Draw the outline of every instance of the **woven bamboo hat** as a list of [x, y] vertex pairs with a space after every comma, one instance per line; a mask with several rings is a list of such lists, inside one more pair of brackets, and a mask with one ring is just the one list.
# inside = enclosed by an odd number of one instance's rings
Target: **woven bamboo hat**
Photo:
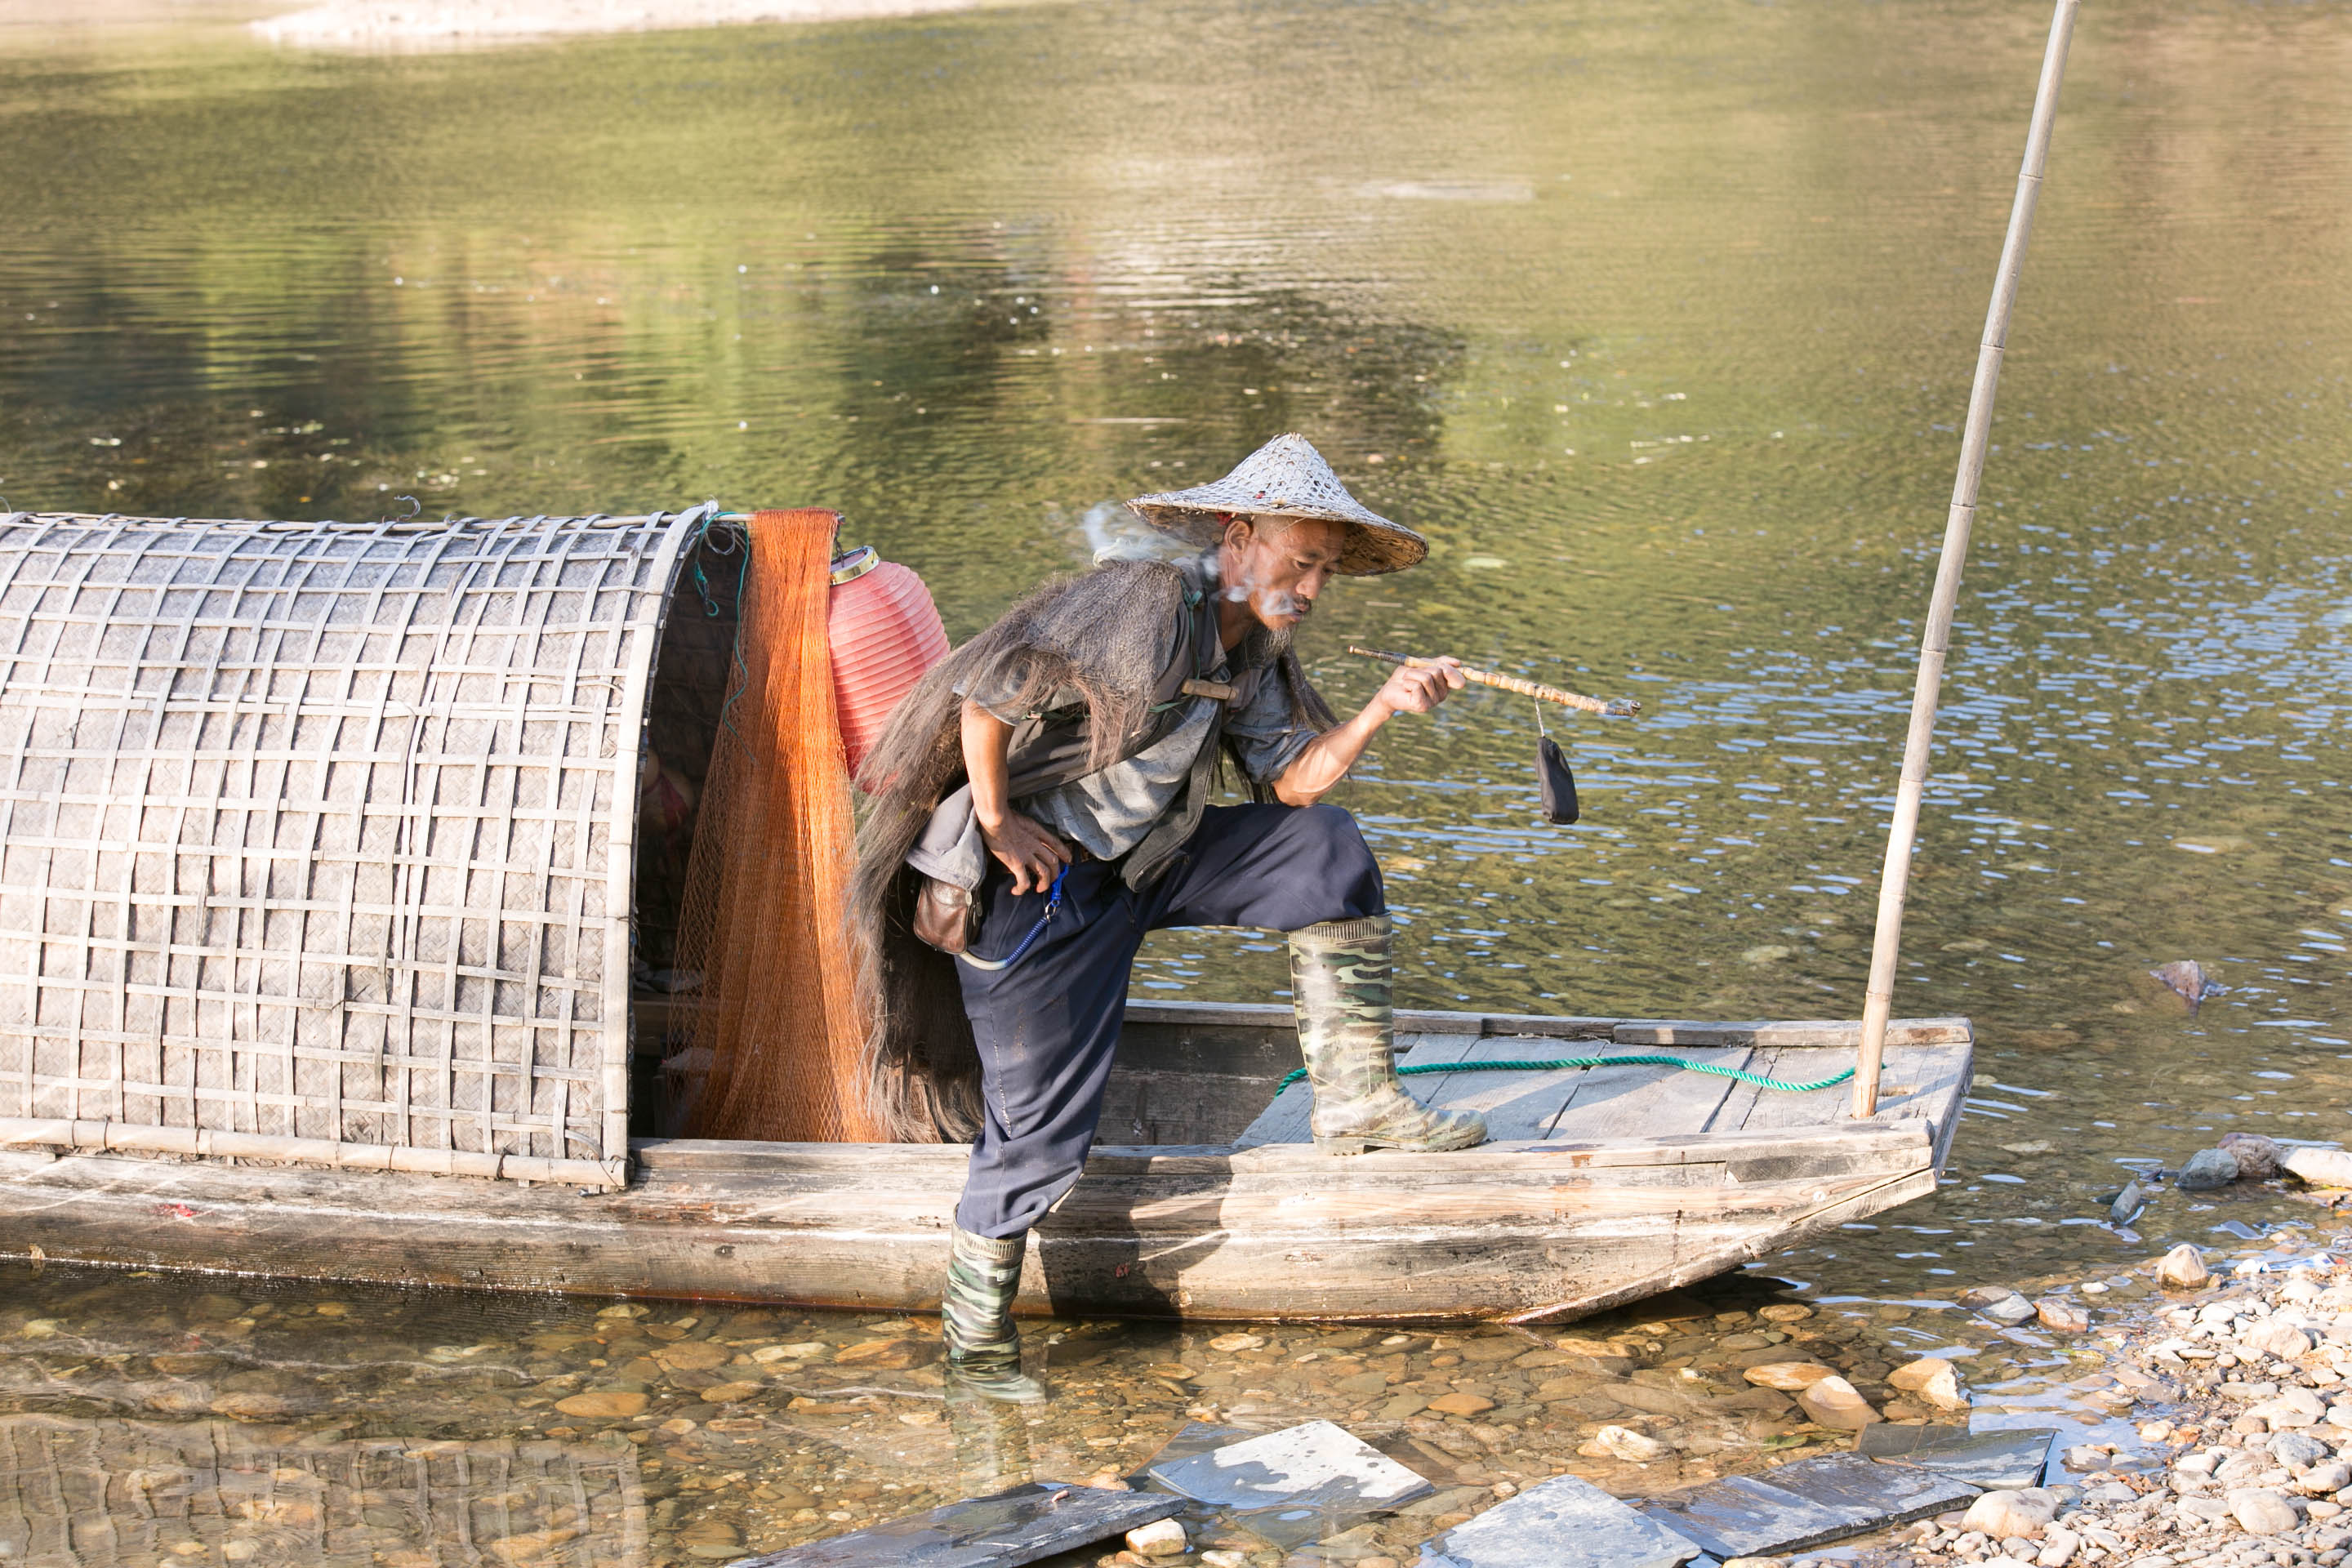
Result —
[[1373, 513], [1352, 496], [1308, 441], [1294, 432], [1276, 437], [1244, 459], [1225, 478], [1186, 489], [1142, 496], [1129, 501], [1129, 507], [1156, 528], [1209, 547], [1222, 536], [1219, 514], [1320, 520], [1349, 525], [1338, 572], [1349, 575], [1371, 575], [1403, 570], [1423, 560], [1428, 542], [1416, 531]]

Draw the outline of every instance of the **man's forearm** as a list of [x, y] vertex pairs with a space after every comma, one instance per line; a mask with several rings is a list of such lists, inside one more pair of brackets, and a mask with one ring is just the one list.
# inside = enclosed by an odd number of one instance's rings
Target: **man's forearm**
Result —
[[1375, 700], [1347, 721], [1312, 741], [1292, 762], [1275, 784], [1274, 794], [1282, 804], [1294, 806], [1312, 805], [1339, 784], [1361, 754], [1376, 732], [1393, 716], [1394, 710]]
[[1013, 728], [976, 703], [965, 701], [961, 713], [961, 740], [967, 777], [971, 789], [974, 816], [985, 830], [993, 832], [1000, 828], [1010, 807], [1006, 796], [1009, 775], [1007, 762]]

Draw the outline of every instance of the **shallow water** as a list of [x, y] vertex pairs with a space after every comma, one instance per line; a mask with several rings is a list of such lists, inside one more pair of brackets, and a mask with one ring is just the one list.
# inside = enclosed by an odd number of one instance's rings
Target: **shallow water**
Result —
[[[1380, 672], [1337, 651], [1350, 640], [1464, 658], [1648, 707], [1639, 722], [1563, 720], [1587, 808], [1571, 829], [1538, 819], [1528, 705], [1483, 691], [1388, 731], [1347, 797], [1386, 861], [1406, 936], [1406, 1002], [1646, 1016], [1852, 1016], [1860, 1007], [1877, 858], [1942, 506], [2044, 19], [2032, 6], [1541, 4], [1507, 7], [1076, 4], [858, 26], [725, 30], [391, 59], [268, 51], [224, 26], [0, 33], [0, 495], [16, 507], [284, 517], [528, 511], [821, 502], [926, 577], [961, 637], [1041, 574], [1083, 562], [1098, 502], [1212, 476], [1275, 431], [1306, 429], [1366, 500], [1432, 536], [1425, 570], [1337, 588], [1303, 636], [1316, 675], [1342, 703], [1368, 696]], [[1942, 1194], [1759, 1266], [1814, 1300], [1917, 1300], [1979, 1281], [2119, 1268], [2169, 1241], [2309, 1212], [2263, 1191], [2162, 1195], [2129, 1237], [2093, 1223], [2134, 1163], [2175, 1165], [2230, 1128], [2336, 1140], [2352, 1090], [2342, 985], [2352, 911], [2341, 724], [2347, 668], [2352, 20], [2339, 8], [2181, 4], [2084, 16], [2015, 326], [1915, 879], [1900, 1011], [1974, 1016], [1982, 1078]], [[494, 1377], [445, 1412], [409, 1403], [415, 1349], [488, 1321], [533, 1384], [515, 1334], [588, 1324], [595, 1307], [374, 1297], [320, 1342], [303, 1293], [247, 1340], [409, 1391], [369, 1407], [394, 1436], [488, 1442], [525, 1431]], [[1286, 984], [1275, 944], [1232, 932], [1155, 938], [1137, 977], [1147, 994], [1260, 1000]], [[204, 1288], [159, 1279], [68, 1312], [95, 1365], [187, 1331]], [[1153, 1444], [1182, 1412], [1104, 1385], [1052, 1418]], [[1185, 1333], [1057, 1327], [1135, 1391]], [[2190, 956], [2228, 989], [2191, 1016], [2143, 978], [2149, 965]], [[667, 1477], [724, 1475], [730, 1447], [704, 1421]], [[47, 1312], [62, 1274], [9, 1284], [8, 1304]], [[856, 1474], [878, 1454], [831, 1435], [809, 1442]], [[819, 1530], [771, 1509], [761, 1541]]]

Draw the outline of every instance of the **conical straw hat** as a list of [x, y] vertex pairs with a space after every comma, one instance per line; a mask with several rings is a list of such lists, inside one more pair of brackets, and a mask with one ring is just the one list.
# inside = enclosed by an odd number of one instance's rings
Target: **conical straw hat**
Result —
[[1248, 457], [1224, 478], [1186, 489], [1143, 496], [1129, 501], [1129, 507], [1155, 527], [1207, 546], [1221, 539], [1218, 514], [1315, 519], [1350, 525], [1338, 570], [1346, 575], [1370, 575], [1398, 571], [1418, 563], [1427, 555], [1427, 542], [1415, 531], [1371, 512], [1351, 495], [1308, 441], [1299, 434], [1280, 435]]

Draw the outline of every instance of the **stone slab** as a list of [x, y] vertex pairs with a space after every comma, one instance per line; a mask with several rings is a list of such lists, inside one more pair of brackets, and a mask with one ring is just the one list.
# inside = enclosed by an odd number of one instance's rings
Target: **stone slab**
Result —
[[1126, 1479], [1136, 1488], [1160, 1487], [1148, 1473], [1155, 1467], [1169, 1465], [1220, 1447], [1244, 1440], [1255, 1435], [1246, 1428], [1223, 1426], [1192, 1421], [1182, 1427]]
[[1686, 1536], [1718, 1559], [1774, 1555], [1857, 1533], [1849, 1510], [1826, 1505], [1770, 1485], [1759, 1477], [1733, 1476], [1644, 1500], [1640, 1510], [1658, 1522]]
[[1858, 1434], [1857, 1453], [1887, 1465], [1916, 1467], [1985, 1489], [2014, 1489], [2039, 1485], [2059, 1430], [2055, 1428], [1992, 1429], [1971, 1432], [1950, 1426], [1914, 1426], [1882, 1422]]
[[1663, 1525], [1580, 1478], [1563, 1475], [1528, 1488], [1424, 1546], [1420, 1568], [1674, 1568], [1700, 1554], [1700, 1543]]
[[1431, 1482], [1332, 1423], [1317, 1421], [1215, 1447], [1193, 1456], [1147, 1467], [1150, 1479], [1196, 1500], [1225, 1508], [1373, 1512], [1393, 1510], [1434, 1489]]
[[1856, 1531], [1883, 1528], [1969, 1505], [1981, 1489], [1958, 1479], [1916, 1467], [1878, 1463], [1853, 1454], [1836, 1454], [1793, 1461], [1753, 1478], [1829, 1508], [1844, 1510], [1856, 1520]]
[[1183, 1500], [1171, 1496], [1051, 1483], [1030, 1483], [998, 1494], [962, 1501], [802, 1546], [741, 1559], [729, 1568], [1013, 1568], [1110, 1538], [1181, 1511]]

